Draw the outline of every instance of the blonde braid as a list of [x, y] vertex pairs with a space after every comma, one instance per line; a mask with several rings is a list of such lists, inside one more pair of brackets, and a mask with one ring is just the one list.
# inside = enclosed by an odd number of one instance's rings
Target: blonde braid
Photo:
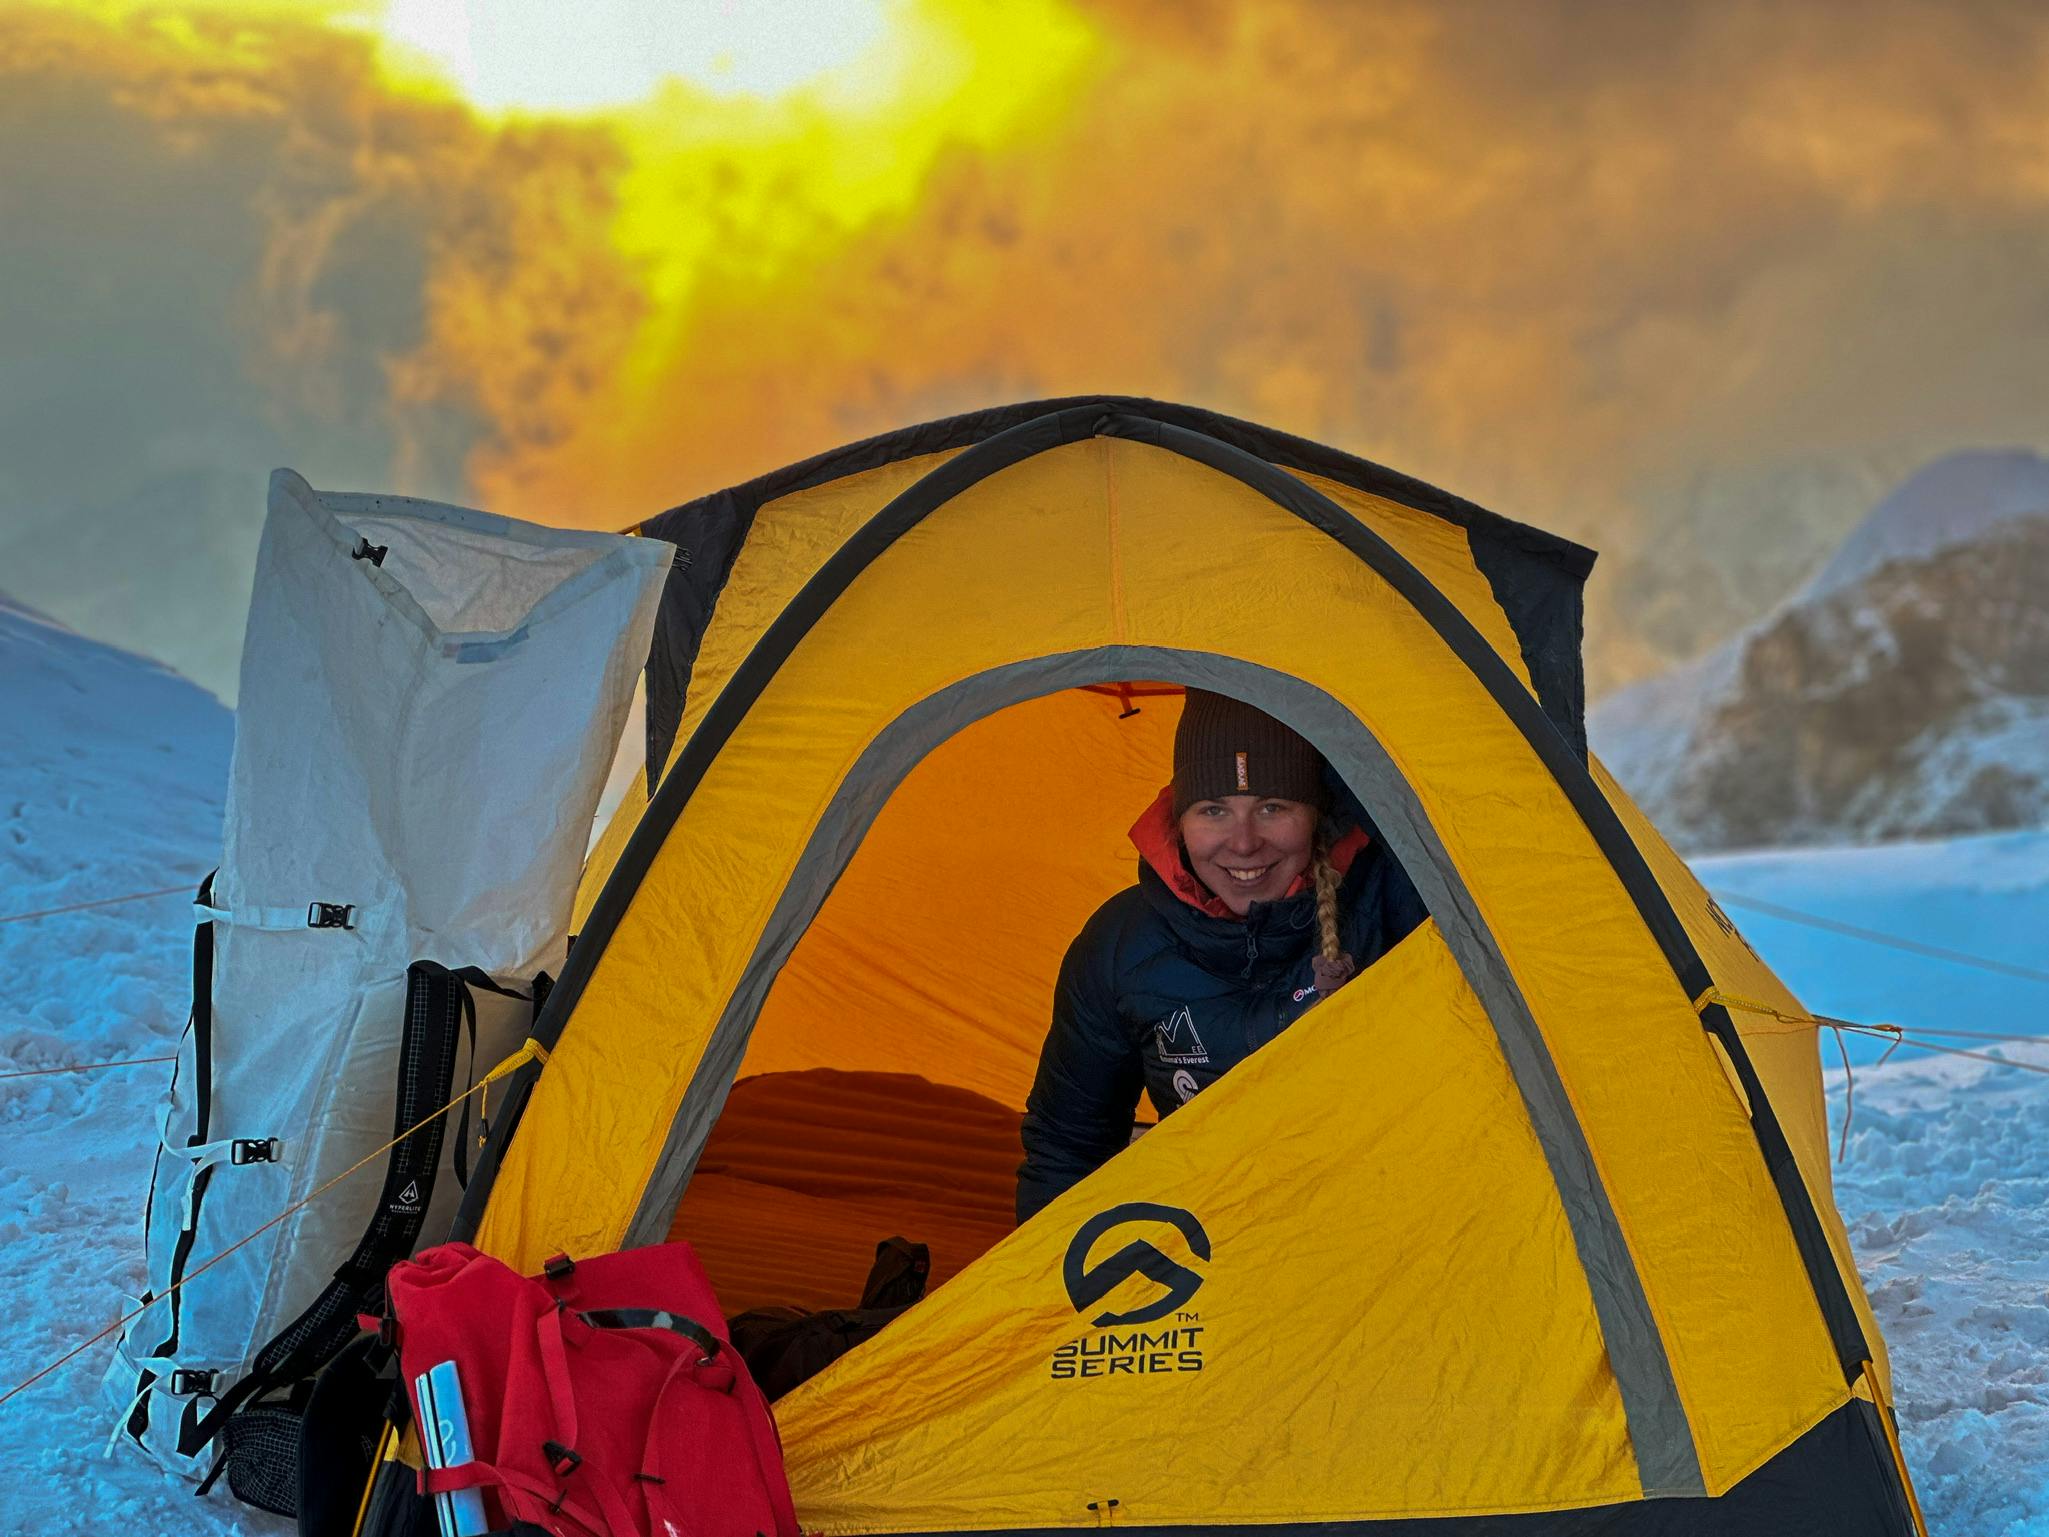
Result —
[[1316, 841], [1313, 858], [1313, 874], [1321, 955], [1327, 962], [1338, 963], [1344, 954], [1340, 937], [1338, 899], [1339, 877], [1330, 855], [1329, 837], [1320, 834]]
[[1326, 997], [1345, 984], [1356, 972], [1355, 960], [1343, 949], [1339, 925], [1339, 876], [1331, 856], [1332, 841], [1327, 827], [1320, 827], [1314, 847], [1313, 864], [1316, 916], [1319, 932], [1319, 951], [1312, 961], [1312, 971], [1317, 992]]

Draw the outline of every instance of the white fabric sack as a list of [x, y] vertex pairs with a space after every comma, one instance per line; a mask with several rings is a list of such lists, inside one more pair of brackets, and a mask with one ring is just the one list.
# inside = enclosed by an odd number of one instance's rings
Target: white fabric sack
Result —
[[[419, 958], [483, 970], [524, 992], [538, 972], [560, 973], [571, 906], [596, 808], [648, 647], [673, 546], [654, 540], [540, 527], [466, 509], [394, 497], [316, 492], [290, 470], [274, 473], [247, 629], [222, 863], [214, 882], [211, 1039], [188, 1029], [165, 1113], [147, 1220], [148, 1290], [154, 1297], [389, 1140], [408, 965]], [[382, 1157], [149, 1309], [126, 1330], [106, 1382], [117, 1425], [168, 1469], [198, 1477], [213, 1457], [180, 1452], [178, 1440], [269, 1339], [306, 1309], [354, 1249], [380, 1200]], [[480, 996], [477, 1077], [523, 1038], [531, 1012]], [[457, 1132], [452, 1116], [420, 1243], [444, 1236], [460, 1194], [449, 1168]], [[234, 1162], [234, 1142], [279, 1139], [276, 1161]], [[352, 908], [347, 927], [308, 927], [312, 903]], [[210, 1079], [204, 1139], [195, 1147], [201, 1083]]]

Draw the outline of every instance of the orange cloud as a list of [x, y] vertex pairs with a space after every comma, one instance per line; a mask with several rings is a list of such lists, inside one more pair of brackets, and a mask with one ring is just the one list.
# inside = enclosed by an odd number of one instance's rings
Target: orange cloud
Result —
[[609, 526], [871, 431], [1004, 399], [1103, 390], [1181, 397], [1344, 445], [1609, 550], [1595, 590], [1596, 675], [1610, 681], [1701, 644], [1785, 590], [1894, 472], [1965, 442], [2044, 442], [2037, 402], [2049, 396], [2049, 283], [2039, 258], [2049, 220], [2049, 13], [2024, 3], [1840, 6], [1399, 0], [895, 1], [881, 53], [764, 98], [677, 81], [646, 102], [565, 117], [478, 108], [394, 65], [364, 1], [313, 14], [249, 0], [179, 8], [106, 1], [9, 32], [4, 69], [87, 71], [196, 154], [229, 122], [262, 121], [277, 140], [248, 193], [266, 253], [243, 316], [252, 371], [311, 417], [374, 414], [391, 443], [387, 483], [433, 493], [453, 451], [476, 500], [527, 517]]
[[[919, 414], [1023, 395], [1112, 388], [1190, 398], [1346, 444], [1621, 552], [1682, 514], [1670, 489], [1722, 464], [1804, 472], [1815, 456], [1908, 461], [1971, 432], [1995, 437], [2039, 431], [2008, 386], [2024, 357], [1986, 369], [1968, 357], [2041, 295], [2043, 280], [1984, 241], [1997, 220], [2041, 229], [2044, 24], [2020, 9], [1887, 7], [1785, 14], [1777, 7], [1326, 5], [1273, 2], [1255, 6], [1095, 8], [1085, 78], [1015, 137], [933, 155], [914, 203], [804, 243], [776, 275], [752, 280], [707, 256], [695, 282], [649, 316], [662, 341], [600, 393], [570, 436], [541, 447], [511, 436], [483, 450], [476, 472], [495, 497], [541, 514], [580, 495], [619, 519]], [[1840, 368], [1832, 359], [1860, 353], [1900, 364], [1874, 337], [1935, 330], [1952, 315], [1967, 321], [1926, 372]], [[796, 184], [786, 208], [757, 207], [726, 232], [741, 244], [779, 220], [819, 224]], [[1942, 219], [1963, 219], [1976, 261], [1960, 265]], [[1941, 292], [1963, 265], [1976, 270], [1981, 293]], [[1833, 535], [1861, 488], [1816, 515]]]

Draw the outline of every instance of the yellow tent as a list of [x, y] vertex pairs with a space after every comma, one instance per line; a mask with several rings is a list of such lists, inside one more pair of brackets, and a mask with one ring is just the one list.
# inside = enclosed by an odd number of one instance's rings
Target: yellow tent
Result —
[[[569, 965], [536, 1030], [551, 1055], [512, 1080], [459, 1230], [517, 1267], [681, 1235], [698, 1246], [730, 1312], [763, 1302], [850, 1305], [877, 1239], [899, 1230], [934, 1246], [935, 1292], [776, 1406], [802, 1525], [829, 1534], [1247, 1526], [1440, 1534], [1913, 1533], [1919, 1526], [1891, 1418], [1886, 1358], [1832, 1200], [1816, 1037], [1721, 998], [1801, 1010], [1584, 746], [1579, 641], [1587, 551], [1336, 451], [1191, 408], [1105, 397], [988, 410], [871, 439], [649, 519], [643, 531], [679, 545], [648, 672], [648, 769], [590, 861]], [[1009, 1218], [1018, 1129], [1061, 953], [1090, 911], [1134, 876], [1126, 829], [1163, 781], [1184, 686], [1245, 697], [1309, 737], [1355, 792], [1425, 899], [1432, 919], [1356, 981], [1019, 1229]]]

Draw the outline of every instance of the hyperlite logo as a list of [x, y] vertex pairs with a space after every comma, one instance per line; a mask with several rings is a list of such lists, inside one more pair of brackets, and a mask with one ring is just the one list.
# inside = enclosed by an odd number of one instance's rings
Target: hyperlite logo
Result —
[[[1170, 1258], [1149, 1238], [1135, 1236], [1091, 1266], [1090, 1254], [1112, 1230], [1132, 1224], [1166, 1224], [1179, 1231], [1194, 1259], [1206, 1263], [1212, 1254], [1208, 1234], [1193, 1214], [1181, 1208], [1150, 1202], [1131, 1202], [1114, 1207], [1087, 1221], [1071, 1240], [1063, 1260], [1063, 1280], [1076, 1312], [1088, 1313], [1127, 1281], [1141, 1276], [1159, 1289], [1157, 1294], [1124, 1312], [1104, 1310], [1090, 1320], [1098, 1332], [1057, 1347], [1051, 1360], [1053, 1380], [1198, 1371], [1203, 1366], [1201, 1317], [1186, 1308], [1205, 1279], [1201, 1273]], [[1137, 1326], [1162, 1324], [1153, 1330]]]

